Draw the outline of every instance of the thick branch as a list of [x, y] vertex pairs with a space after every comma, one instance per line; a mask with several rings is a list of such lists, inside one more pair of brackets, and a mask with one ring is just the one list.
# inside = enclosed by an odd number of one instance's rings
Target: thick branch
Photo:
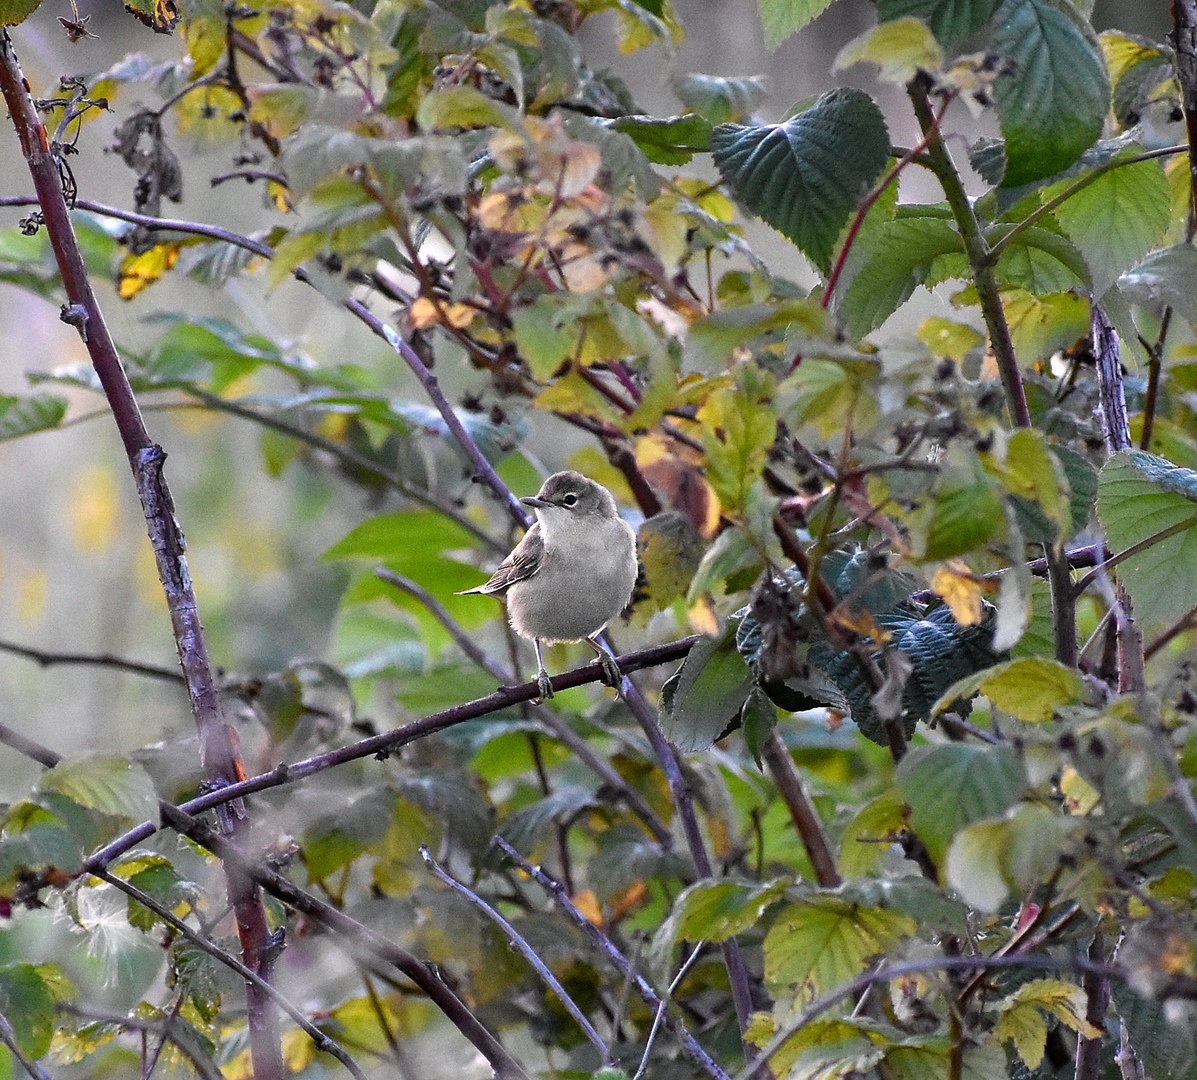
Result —
[[[180, 660], [199, 737], [202, 762], [210, 783], [234, 782], [244, 772], [236, 746], [223, 720], [185, 557], [185, 544], [161, 470], [166, 454], [151, 440], [90, 282], [64, 196], [59, 163], [36, 112], [7, 31], [0, 31], [0, 86], [32, 177], [49, 238], [68, 298], [70, 319], [79, 329], [113, 413], [137, 485], [171, 618]], [[234, 905], [245, 965], [259, 974], [267, 974], [269, 933], [258, 889], [238, 873], [225, 872], [230, 900]], [[260, 1080], [281, 1080], [285, 1073], [280, 1052], [277, 1018], [268, 998], [251, 985], [247, 990], [250, 1038], [255, 1071]], [[244, 828], [244, 822], [229, 815], [224, 825], [232, 832]]]

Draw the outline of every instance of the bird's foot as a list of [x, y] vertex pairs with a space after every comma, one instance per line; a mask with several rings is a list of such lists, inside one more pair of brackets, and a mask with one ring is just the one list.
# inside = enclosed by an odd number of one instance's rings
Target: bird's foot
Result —
[[623, 674], [614, 658], [605, 652], [600, 657], [600, 662], [602, 669], [602, 683], [615, 689], [618, 696], [621, 692]]
[[535, 703], [540, 703], [555, 696], [548, 672], [542, 668], [537, 672], [538, 696]]

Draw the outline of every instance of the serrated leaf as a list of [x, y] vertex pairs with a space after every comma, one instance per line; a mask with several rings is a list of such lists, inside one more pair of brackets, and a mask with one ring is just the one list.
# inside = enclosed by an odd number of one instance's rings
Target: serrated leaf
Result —
[[[702, 440], [706, 456], [706, 475], [724, 507], [733, 513], [742, 509], [752, 487], [760, 477], [776, 435], [777, 419], [771, 403], [754, 399], [741, 389], [725, 387], [712, 394], [695, 417], [702, 426]], [[772, 389], [771, 382], [765, 393]]]
[[1171, 528], [1180, 530], [1121, 563], [1116, 571], [1130, 593], [1136, 619], [1148, 631], [1167, 627], [1197, 605], [1197, 528], [1197, 473], [1143, 451], [1133, 450], [1114, 454], [1103, 467], [1098, 480], [1097, 511], [1107, 535], [1107, 545], [1115, 554]]
[[896, 837], [907, 825], [905, 801], [896, 788], [890, 788], [858, 809], [845, 828], [840, 841], [837, 862], [840, 873], [847, 879], [867, 877], [872, 874], [886, 854], [888, 845], [883, 842], [885, 838]]
[[935, 715], [948, 708], [955, 700], [967, 700], [980, 693], [987, 697], [996, 707], [1025, 722], [1044, 722], [1052, 718], [1059, 708], [1080, 702], [1084, 685], [1076, 671], [1052, 659], [1026, 655], [966, 677], [948, 688], [932, 708]]
[[689, 328], [684, 348], [686, 361], [700, 371], [721, 370], [738, 347], [780, 340], [785, 332], [795, 328], [814, 337], [829, 337], [834, 329], [825, 309], [815, 300], [807, 298], [774, 303], [743, 304], [719, 309], [695, 321]]
[[844, 897], [824, 894], [790, 906], [778, 915], [766, 936], [764, 947], [766, 984], [774, 997], [786, 996], [804, 1002], [859, 975], [872, 957], [883, 954], [917, 929], [917, 921], [890, 910], [864, 907]]
[[36, 786], [37, 792], [58, 794], [88, 809], [138, 822], [158, 819], [157, 801], [150, 777], [140, 765], [117, 756], [98, 756], [62, 762], [45, 773]]
[[1019, 1055], [1030, 1070], [1038, 1069], [1044, 1055], [1047, 1032], [1040, 1010], [1050, 1014], [1083, 1038], [1092, 1039], [1100, 1038], [1103, 1032], [1085, 1019], [1087, 1000], [1085, 992], [1080, 986], [1053, 979], [1037, 979], [1023, 985], [996, 1005], [999, 1016], [992, 1035], [999, 1043], [1012, 1040]]
[[522, 127], [516, 110], [485, 95], [472, 86], [462, 84], [429, 92], [422, 100], [417, 110], [415, 120], [423, 131], [496, 127], [517, 132]]
[[1000, 815], [1021, 795], [1027, 784], [1017, 752], [1007, 746], [980, 746], [960, 744], [948, 744], [932, 748], [915, 748], [901, 761], [896, 774], [897, 786], [911, 811], [910, 825], [926, 846], [933, 860], [940, 866], [953, 838], [959, 830], [975, 821]]
[[891, 20], [907, 16], [911, 16], [928, 22], [938, 41], [948, 48], [952, 48], [971, 36], [991, 19], [1001, 0], [880, 0], [878, 7], [879, 19]]
[[1066, 292], [1037, 296], [1023, 289], [1009, 288], [1002, 290], [1001, 298], [1015, 349], [1021, 364], [1027, 365], [1050, 356], [1055, 352], [1071, 345], [1088, 334], [1090, 323], [1090, 305], [1086, 298], [1071, 292]]
[[36, 394], [28, 397], [16, 397], [0, 396], [0, 441], [11, 439], [58, 426], [65, 414], [67, 406], [66, 399], [57, 396]]
[[897, 218], [882, 225], [858, 252], [853, 250], [854, 273], [846, 289], [840, 293], [839, 309], [848, 326], [850, 336], [858, 340], [883, 323], [926, 280], [934, 262], [941, 255], [964, 253], [963, 242], [953, 223], [939, 215]]
[[910, 16], [903, 16], [883, 22], [846, 44], [837, 55], [832, 66], [832, 72], [860, 63], [871, 63], [880, 67], [879, 80], [904, 86], [920, 71], [935, 72], [942, 66], [943, 52], [926, 23]]
[[692, 648], [681, 668], [679, 680], [668, 709], [661, 717], [663, 734], [679, 749], [690, 752], [708, 749], [737, 716], [754, 683], [753, 674], [736, 647], [733, 633], [730, 629], [718, 637], [705, 637]]
[[[1089, 270], [1081, 254], [1068, 240], [1049, 230], [1032, 227], [1021, 232], [1002, 252], [994, 270], [1002, 287], [1014, 287], [1024, 289], [1036, 296], [1047, 295], [1079, 287], [1088, 288], [1090, 279]], [[1006, 231], [1002, 225], [994, 231]]]
[[1111, 169], [1060, 205], [1055, 212], [1057, 220], [1084, 257], [1091, 275], [1093, 296], [1100, 298], [1119, 276], [1140, 261], [1163, 236], [1170, 219], [1170, 203], [1167, 179], [1157, 161], [1141, 161]]
[[979, 479], [975, 482], [955, 486], [936, 494], [926, 536], [926, 543], [923, 555], [927, 560], [941, 560], [965, 553], [988, 540], [1002, 525], [1005, 519], [1001, 501], [990, 482]]
[[890, 140], [884, 119], [873, 99], [860, 90], [840, 88], [823, 95], [813, 106], [779, 124], [757, 126], [721, 125], [712, 133], [711, 148], [716, 167], [739, 201], [795, 243], [824, 273], [828, 273], [836, 239], [857, 205], [880, 175], [889, 157]]
[[995, 86], [995, 102], [1005, 141], [1006, 168], [1002, 184], [1010, 189], [1056, 174], [1069, 166], [1099, 137], [1109, 105], [1110, 88], [1099, 43], [1086, 22], [1067, 0], [1005, 0], [995, 15], [996, 27], [990, 48], [1016, 65], [1016, 73], [999, 78]]
[[1166, 306], [1172, 307], [1191, 321], [1197, 318], [1197, 292], [1191, 285], [1197, 278], [1197, 249], [1190, 244], [1178, 244], [1151, 254], [1119, 278], [1118, 284], [1128, 300], [1160, 311]]
[[759, 14], [767, 46], [772, 49], [796, 32], [817, 16], [829, 6], [832, 0], [757, 0]]

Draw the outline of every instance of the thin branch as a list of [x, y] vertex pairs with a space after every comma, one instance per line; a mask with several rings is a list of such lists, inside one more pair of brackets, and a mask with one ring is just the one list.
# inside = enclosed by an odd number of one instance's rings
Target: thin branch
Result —
[[[63, 190], [60, 167], [36, 111], [7, 30], [0, 31], [0, 85], [35, 188], [40, 209], [70, 305], [64, 312], [77, 327], [110, 405], [137, 486], [169, 611], [181, 665], [199, 737], [201, 760], [210, 783], [234, 782], [245, 770], [230, 730], [224, 723], [194, 592], [184, 554], [186, 545], [162, 471], [165, 454], [150, 437], [92, 286], [74, 230]], [[259, 973], [265, 972], [269, 932], [260, 894], [243, 876], [226, 872], [228, 894], [236, 909], [238, 931], [246, 965]], [[281, 1080], [284, 1075], [276, 1015], [269, 999], [251, 986], [246, 988], [253, 1067], [260, 1080]], [[223, 825], [229, 832], [243, 832], [248, 822], [228, 813]]]
[[228, 953], [214, 944], [205, 936], [197, 932], [165, 906], [136, 886], [106, 870], [100, 870], [94, 875], [146, 907], [204, 953], [234, 971], [243, 979], [274, 1000], [311, 1038], [317, 1049], [334, 1057], [358, 1080], [366, 1080], [364, 1073], [338, 1043], [309, 1020], [300, 1009], [269, 983]]
[[990, 247], [990, 259], [995, 262], [1008, 245], [1047, 214], [1051, 213], [1070, 198], [1109, 172], [1124, 166], [1185, 152], [1185, 146], [1179, 145], [1146, 151], [1132, 156], [1114, 158], [1079, 177], [1054, 197], [1039, 206], [1016, 224]]
[[820, 819], [791, 756], [775, 728], [767, 738], [762, 748], [762, 757], [768, 766], [809, 858], [819, 885], [825, 888], [835, 888], [843, 884]]
[[1181, 103], [1185, 121], [1190, 180], [1189, 213], [1185, 236], [1187, 242], [1192, 240], [1197, 229], [1197, 0], [1172, 0], [1173, 30], [1172, 41], [1175, 51], [1176, 75], [1181, 87]]
[[95, 654], [67, 652], [52, 652], [21, 645], [0, 639], [0, 652], [5, 652], [34, 661], [41, 667], [60, 665], [77, 665], [105, 667], [179, 684], [183, 683], [183, 675], [177, 670], [131, 660], [108, 653]]
[[795, 1019], [778, 1030], [760, 1052], [759, 1058], [737, 1073], [733, 1080], [753, 1080], [767, 1062], [790, 1038], [823, 1013], [845, 999], [854, 998], [877, 983], [885, 983], [908, 977], [953, 971], [964, 972], [1017, 969], [1060, 971], [1092, 972], [1110, 978], [1125, 978], [1118, 966], [1097, 964], [1079, 957], [1056, 958], [1043, 955], [1017, 955], [994, 957], [945, 956], [932, 960], [914, 961], [883, 967], [837, 987], [816, 998]]
[[[577, 757], [623, 798], [631, 810], [639, 817], [655, 838], [666, 848], [672, 846], [672, 836], [668, 828], [640, 794], [603, 758], [556, 713], [542, 704], [529, 704], [529, 712], [548, 727], [558, 739], [567, 745]], [[515, 681], [514, 674], [491, 658], [454, 619], [439, 601], [417, 583], [385, 568], [374, 571], [379, 578], [393, 584], [419, 601], [447, 631], [469, 659], [506, 686]]]
[[[620, 690], [626, 703], [643, 730], [661, 765], [699, 877], [712, 879], [713, 871], [694, 809], [692, 796], [683, 776], [677, 751], [665, 739], [650, 708], [637, 687], [621, 664], [620, 669], [626, 673]], [[726, 939], [721, 945], [740, 1031], [746, 1033], [755, 1009], [747, 972], [740, 954], [738, 942], [733, 938]], [[745, 1056], [749, 1059], [754, 1055], [752, 1045], [744, 1041]]]
[[1029, 427], [1031, 422], [1021, 375], [1001, 301], [992, 254], [940, 132], [934, 126], [935, 119], [929, 99], [930, 78], [921, 73], [906, 87], [923, 135], [932, 135], [927, 144], [929, 166], [940, 182], [960, 232], [972, 271], [989, 337], [1014, 423], [1019, 427]]
[[604, 1065], [612, 1064], [614, 1060], [610, 1049], [582, 1011], [532, 947], [510, 922], [478, 894], [457, 880], [440, 866], [425, 845], [421, 845], [419, 852], [430, 873], [448, 887], [463, 897], [503, 931], [509, 943], [530, 965], [539, 977], [558, 999], [597, 1051]]
[[847, 258], [869, 211], [879, 198], [909, 164], [922, 154], [932, 139], [937, 136], [941, 122], [956, 94], [952, 92], [945, 94], [940, 108], [933, 116], [930, 128], [924, 131], [922, 139], [912, 148], [906, 151], [889, 171], [868, 193], [857, 209], [823, 291], [821, 306], [827, 309], [833, 296], [836, 286], [846, 264]]
[[1162, 368], [1162, 360], [1174, 309], [1169, 305], [1163, 311], [1156, 340], [1148, 349], [1148, 380], [1143, 409], [1143, 424], [1140, 442], [1140, 449], [1150, 450], [1154, 426]]
[[1100, 574], [1104, 573], [1168, 538], [1197, 526], [1197, 517], [1180, 521], [1138, 542], [1098, 563], [1095, 567], [1077, 581], [1073, 588], [1074, 595], [1080, 596]]
[[198, 819], [172, 807], [163, 812], [170, 826], [205, 847], [225, 863], [235, 867], [265, 891], [306, 916], [334, 931], [347, 950], [373, 967], [380, 962], [393, 966], [414, 983], [487, 1060], [495, 1071], [497, 1080], [530, 1080], [521, 1065], [482, 1024], [433, 968], [387, 938], [301, 888], [268, 866], [260, 856], [251, 854]]
[[1178, 636], [1193, 627], [1197, 622], [1197, 608], [1194, 608], [1156, 638], [1144, 650], [1145, 659], [1149, 659]]
[[36, 1062], [27, 1057], [18, 1045], [12, 1025], [4, 1014], [0, 1012], [0, 1041], [29, 1075], [37, 1080], [51, 1080], [50, 1075]]
[[667, 1010], [668, 1000], [658, 995], [647, 981], [601, 929], [593, 924], [570, 900], [563, 885], [551, 877], [540, 867], [529, 862], [501, 835], [496, 835], [493, 842], [504, 854], [548, 893], [571, 922], [621, 975], [645, 1004], [658, 1013], [665, 1008], [663, 1024], [676, 1036], [688, 1057], [713, 1080], [729, 1080], [728, 1075], [705, 1051], [679, 1018], [675, 1017]]
[[203, 1080], [224, 1080], [224, 1075], [212, 1061], [198, 1041], [198, 1032], [188, 1024], [181, 1024], [175, 1015], [162, 1018], [150, 1018], [89, 1008], [85, 1009], [73, 1002], [61, 1001], [57, 1003], [58, 1011], [85, 1020], [115, 1025], [131, 1031], [159, 1032], [179, 1050]]
[[[268, 772], [204, 794], [177, 807], [161, 801], [158, 808], [164, 817], [174, 811], [196, 814], [254, 793], [292, 783], [330, 768], [367, 757], [385, 757], [403, 746], [433, 733], [532, 699], [540, 693], [536, 681], [510, 687], [360, 741], [290, 764], [282, 764]], [[620, 668], [625, 673], [659, 665], [685, 656], [698, 638], [691, 637], [617, 657]], [[81, 872], [94, 872], [155, 833], [160, 826], [154, 822], [144, 822], [95, 851], [84, 863]], [[602, 665], [596, 662], [553, 677], [552, 684], [556, 692], [602, 680]]]

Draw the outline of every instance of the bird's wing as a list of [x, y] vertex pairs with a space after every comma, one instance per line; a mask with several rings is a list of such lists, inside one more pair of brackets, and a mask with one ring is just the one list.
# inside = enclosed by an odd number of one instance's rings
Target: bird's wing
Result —
[[477, 593], [489, 595], [502, 594], [515, 583], [528, 579], [538, 572], [543, 562], [544, 545], [539, 522], [533, 524], [515, 549], [505, 558], [486, 583], [473, 589], [467, 590], [462, 594]]

